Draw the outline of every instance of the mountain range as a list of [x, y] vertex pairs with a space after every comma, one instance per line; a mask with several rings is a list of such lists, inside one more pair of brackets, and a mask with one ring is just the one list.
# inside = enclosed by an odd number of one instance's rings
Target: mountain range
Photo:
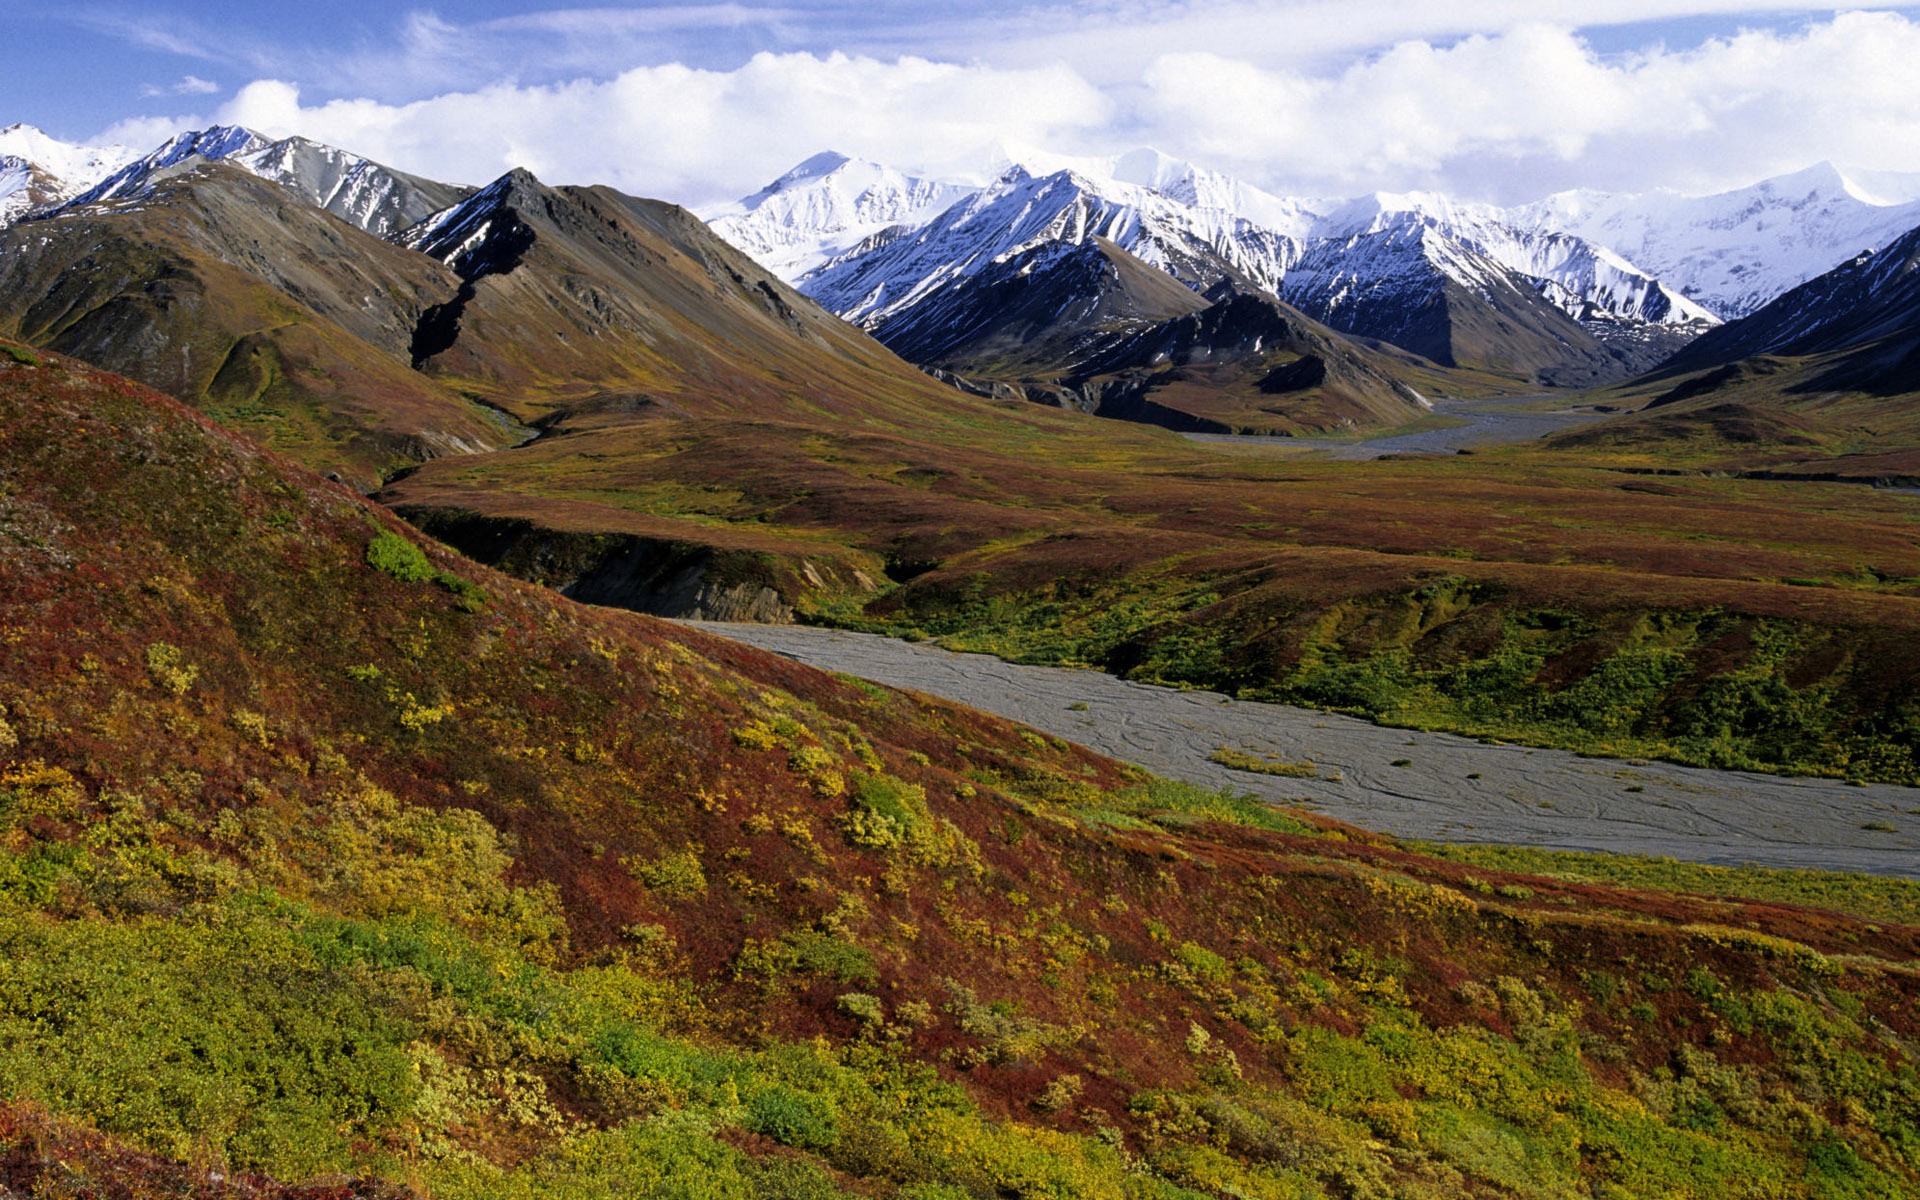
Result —
[[[1418, 193], [1333, 199], [1284, 197], [1148, 149], [1103, 160], [1021, 151], [985, 182], [926, 178], [830, 152], [816, 155], [750, 197], [705, 214], [717, 231], [830, 310], [863, 326], [914, 362], [964, 376], [1015, 373], [1053, 397], [1061, 381], [1085, 381], [1094, 325], [1123, 342], [1187, 307], [1165, 292], [1156, 303], [1111, 305], [1074, 284], [1102, 272], [1042, 270], [1055, 289], [1038, 288], [1028, 256], [1044, 242], [1082, 244], [1094, 239], [1171, 277], [1204, 302], [1233, 291], [1267, 295], [1332, 331], [1401, 349], [1443, 367], [1489, 372], [1525, 385], [1574, 386], [1611, 382], [1651, 368], [1721, 320], [1747, 315], [1783, 292], [1920, 224], [1920, 184], [1903, 176], [1846, 174], [1826, 165], [1719, 196], [1567, 192], [1507, 209]], [[19, 125], [0, 134], [0, 221], [139, 199], [192, 164], [218, 160], [293, 190], [307, 202], [377, 236], [396, 238], [470, 194], [300, 138], [272, 140], [242, 128], [218, 127], [173, 138], [147, 155], [69, 146]], [[978, 314], [1003, 310], [1008, 278], [1022, 279], [1021, 311], [997, 328]], [[1002, 361], [995, 345], [1023, 345], [1022, 362]]]
[[[1348, 200], [1284, 198], [1149, 150], [1105, 160], [1065, 160], [1033, 153], [984, 184], [926, 179], [836, 154], [818, 155], [763, 191], [708, 214], [717, 228], [828, 307], [889, 341], [904, 336], [909, 358], [924, 352], [911, 329], [940, 325], [940, 311], [974, 276], [1041, 241], [1102, 237], [1203, 294], [1223, 284], [1267, 292], [1342, 332], [1393, 343], [1444, 365], [1488, 368], [1542, 383], [1565, 385], [1615, 380], [1655, 365], [1698, 334], [1920, 224], [1920, 185], [1903, 177], [1875, 176], [1870, 187], [1826, 165], [1711, 198], [1571, 192], [1512, 208], [1458, 202], [1434, 194], [1376, 194]], [[907, 309], [933, 303], [933, 316], [903, 322]]]

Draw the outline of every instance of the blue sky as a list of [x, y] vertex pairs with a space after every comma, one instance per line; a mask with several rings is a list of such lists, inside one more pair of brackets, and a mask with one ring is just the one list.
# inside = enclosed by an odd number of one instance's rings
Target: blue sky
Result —
[[1830, 159], [1882, 170], [1920, 170], [1920, 89], [1908, 64], [1920, 60], [1920, 2], [1847, 11], [1747, 0], [1106, 0], [869, 3], [759, 2], [598, 5], [486, 0], [415, 7], [363, 0], [294, 5], [222, 0], [10, 0], [8, 69], [0, 75], [0, 124], [25, 120], [69, 141], [111, 138], [142, 147], [180, 128], [231, 119], [333, 141], [408, 169], [473, 183], [520, 164], [565, 182], [603, 182], [697, 204], [748, 192], [796, 161], [827, 147], [932, 171], [968, 173], [1008, 146], [1103, 154], [1147, 143], [1277, 189], [1323, 193], [1430, 188], [1511, 201], [1571, 186], [1708, 190]]

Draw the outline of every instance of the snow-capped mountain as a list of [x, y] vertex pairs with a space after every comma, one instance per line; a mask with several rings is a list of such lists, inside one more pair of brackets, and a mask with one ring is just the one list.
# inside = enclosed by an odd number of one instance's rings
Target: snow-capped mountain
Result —
[[892, 227], [918, 225], [979, 188], [965, 182], [920, 177], [827, 151], [805, 161], [757, 193], [729, 206], [703, 214], [715, 231], [787, 281], [794, 280]]
[[[980, 307], [957, 293], [974, 287], [1004, 298], [1006, 276], [1058, 264], [1031, 256], [1039, 246], [1105, 239], [1205, 296], [1233, 290], [1273, 294], [1339, 330], [1395, 342], [1447, 364], [1486, 365], [1567, 381], [1592, 380], [1652, 365], [1714, 319], [1607, 250], [1566, 235], [1529, 235], [1503, 224], [1496, 209], [1454, 205], [1435, 197], [1371, 197], [1339, 204], [1289, 201], [1156, 153], [1142, 152], [1111, 160], [1046, 160], [1058, 170], [1040, 175], [1020, 165], [920, 225], [879, 235], [801, 278], [801, 290], [910, 356], [947, 364], [957, 348], [979, 341], [971, 328], [929, 333]], [[1056, 297], [1063, 321], [1098, 309], [1084, 298]], [[1270, 226], [1234, 211], [1235, 204], [1260, 213]], [[1498, 315], [1465, 315], [1474, 306], [1495, 310]]]
[[1577, 320], [1705, 327], [1719, 322], [1716, 316], [1606, 245], [1564, 230], [1518, 224], [1510, 211], [1487, 205], [1463, 203], [1432, 193], [1377, 194], [1351, 201], [1326, 213], [1309, 232], [1317, 240], [1346, 239], [1414, 222], [1428, 226], [1455, 244], [1534, 281], [1543, 295]]
[[[1571, 315], [1558, 285], [1528, 277], [1471, 248], [1431, 218], [1405, 212], [1354, 235], [1318, 239], [1282, 283], [1281, 296], [1307, 314], [1344, 333], [1388, 342], [1447, 366], [1487, 369], [1554, 386], [1581, 386], [1621, 377], [1657, 363], [1688, 337], [1657, 324], [1611, 317], [1581, 322]], [[1628, 329], [1633, 336], [1601, 336]]]
[[215, 126], [205, 130], [177, 135], [146, 155], [128, 163], [62, 206], [71, 207], [132, 197], [147, 191], [170, 169], [197, 158], [210, 161], [230, 158], [268, 146], [269, 140], [260, 135], [238, 126]]
[[1221, 209], [1192, 206], [1140, 185], [1094, 180], [1069, 168], [1041, 176], [1015, 165], [984, 189], [956, 203], [922, 225], [865, 245], [801, 278], [800, 289], [835, 312], [870, 328], [937, 292], [1048, 242], [1082, 243], [1103, 237], [1201, 293], [1225, 282], [1272, 291], [1303, 248], [1297, 241]]
[[1692, 344], [1666, 364], [1671, 373], [1701, 369], [1764, 355], [1800, 356], [1869, 349], [1863, 358], [1883, 367], [1888, 360], [1904, 369], [1903, 386], [1912, 387], [1917, 371], [1912, 358], [1920, 340], [1920, 227], [1915, 227], [1880, 250], [1868, 252], [1785, 293], [1746, 318], [1728, 324]]
[[1825, 164], [1726, 193], [1696, 198], [1669, 192], [1624, 195], [1575, 190], [1508, 211], [1510, 223], [1527, 231], [1572, 233], [1609, 248], [1724, 320], [1750, 314], [1781, 294], [1869, 250], [1885, 247], [1920, 222], [1920, 177], [1889, 174], [1847, 173]]
[[293, 190], [309, 203], [380, 237], [404, 229], [467, 194], [467, 190], [407, 175], [357, 155], [299, 137], [274, 140], [239, 126], [218, 126], [177, 136], [147, 155], [130, 162], [58, 207], [63, 208], [138, 197], [149, 193], [157, 183], [202, 161], [225, 161]]
[[31, 211], [64, 202], [93, 185], [97, 181], [134, 158], [134, 151], [120, 146], [86, 146], [63, 142], [30, 125], [16, 124], [0, 130], [0, 229]]
[[[962, 311], [949, 294], [990, 269], [996, 275], [1039, 243], [1104, 238], [1204, 295], [1224, 287], [1271, 293], [1346, 331], [1387, 338], [1449, 286], [1457, 302], [1476, 295], [1510, 315], [1545, 305], [1569, 319], [1537, 314], [1515, 318], [1539, 340], [1530, 357], [1581, 362], [1581, 372], [1618, 372], [1651, 364], [1714, 322], [1716, 318], [1619, 254], [1575, 235], [1518, 227], [1499, 209], [1420, 194], [1331, 201], [1278, 197], [1223, 174], [1146, 149], [1110, 158], [1075, 158], [1022, 149], [998, 177], [913, 225], [898, 220], [908, 206], [896, 203], [862, 225], [847, 219], [852, 184], [883, 177], [896, 198], [910, 176], [831, 155], [809, 160], [714, 224], [822, 304], [876, 332], [907, 329], [903, 311], [941, 296], [930, 312]], [[1410, 345], [1446, 363], [1458, 358], [1448, 320]], [[795, 266], [818, 259], [821, 246], [852, 241], [851, 248], [802, 273]], [[924, 331], [932, 316], [909, 323]]]

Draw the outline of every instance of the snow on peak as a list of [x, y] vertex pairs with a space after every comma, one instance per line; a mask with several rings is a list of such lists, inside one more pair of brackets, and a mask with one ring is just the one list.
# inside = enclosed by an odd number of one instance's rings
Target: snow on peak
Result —
[[852, 162], [850, 157], [835, 151], [826, 151], [808, 158], [777, 179], [764, 190], [765, 194], [777, 193], [819, 177], [829, 175]]
[[4, 227], [34, 209], [66, 201], [134, 158], [134, 152], [122, 146], [90, 146], [63, 142], [28, 124], [15, 124], [0, 130], [0, 227]]
[[148, 195], [158, 182], [202, 162], [222, 161], [289, 189], [305, 201], [380, 237], [406, 227], [449, 202], [465, 190], [404, 176], [360, 156], [296, 136], [274, 141], [242, 126], [219, 126], [177, 135], [143, 157], [115, 148], [115, 158], [81, 188], [56, 197], [38, 210], [41, 216], [83, 205]]
[[1515, 227], [1572, 234], [1609, 247], [1687, 298], [1725, 319], [1747, 315], [1789, 290], [1869, 250], [1884, 247], [1920, 223], [1920, 176], [1845, 171], [1823, 163], [1739, 189], [1707, 196], [1689, 196], [1670, 191], [1617, 195], [1592, 191], [1566, 192], [1508, 211]]
[[210, 162], [264, 149], [271, 144], [264, 136], [239, 126], [215, 126], [205, 130], [183, 133], [175, 136], [147, 155], [129, 163], [67, 203], [72, 207], [143, 194], [162, 173], [197, 156]]
[[782, 278], [793, 280], [893, 227], [919, 224], [978, 189], [962, 181], [918, 176], [832, 151], [806, 159], [757, 193], [703, 215], [717, 232]]

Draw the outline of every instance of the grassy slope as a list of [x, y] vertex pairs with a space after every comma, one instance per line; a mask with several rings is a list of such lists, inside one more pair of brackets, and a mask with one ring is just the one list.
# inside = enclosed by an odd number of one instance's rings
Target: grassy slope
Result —
[[[764, 582], [821, 618], [899, 632], [917, 630], [1031, 660], [1089, 662], [1147, 678], [1212, 685], [1415, 723], [1622, 753], [1653, 753], [1697, 762], [1920, 779], [1915, 757], [1920, 567], [1908, 498], [1851, 488], [1708, 479], [1656, 480], [1618, 472], [1581, 455], [1504, 450], [1447, 458], [1353, 464], [1216, 454], [1107, 423], [1040, 420], [970, 399], [973, 423], [952, 406], [907, 431], [882, 421], [861, 430], [803, 422], [640, 421], [615, 413], [560, 425], [562, 435], [504, 454], [432, 463], [381, 495], [407, 513], [443, 507], [528, 517], [547, 527], [625, 529], [726, 545], [751, 536]], [[835, 578], [904, 579], [884, 595], [809, 582], [803, 564], [828, 557], [843, 564]], [[542, 540], [531, 538], [518, 561], [537, 559]]]
[[0, 732], [0, 1094], [0, 1175], [15, 1192], [223, 1193], [211, 1171], [372, 1178], [435, 1195], [967, 1196], [1486, 1195], [1610, 1187], [1636, 1194], [1892, 1195], [1920, 1191], [1920, 1096], [1908, 1048], [1920, 1029], [1920, 931], [1785, 905], [1623, 891], [1429, 859], [1352, 830], [1133, 778], [1125, 769], [978, 714], [841, 679], [624, 614], [586, 610], [408, 541], [382, 514], [140, 389], [62, 360], [0, 356], [0, 672], [9, 683]]

